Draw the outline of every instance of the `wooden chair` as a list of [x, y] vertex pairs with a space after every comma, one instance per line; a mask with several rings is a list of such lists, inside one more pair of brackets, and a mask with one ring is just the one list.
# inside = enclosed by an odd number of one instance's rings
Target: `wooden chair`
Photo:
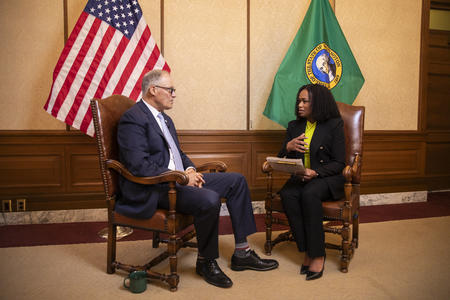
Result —
[[[153, 177], [135, 177], [119, 162], [117, 136], [117, 128], [121, 115], [136, 102], [126, 97], [117, 94], [101, 100], [91, 99], [91, 105], [101, 171], [106, 198], [108, 213], [107, 271], [109, 274], [114, 273], [117, 268], [130, 272], [137, 270], [145, 270], [149, 278], [160, 280], [169, 284], [171, 291], [176, 291], [179, 281], [179, 276], [177, 272], [177, 251], [182, 247], [197, 247], [196, 243], [188, 242], [196, 235], [192, 225], [194, 217], [176, 212], [176, 183], [183, 185], [188, 184], [188, 176], [179, 171], [172, 171]], [[122, 176], [131, 181], [142, 184], [155, 184], [165, 182], [169, 182], [169, 210], [158, 209], [151, 219], [136, 219], [119, 214], [114, 210], [115, 198], [119, 188], [118, 181], [118, 176]], [[153, 248], [157, 248], [160, 242], [167, 243], [167, 250], [144, 265], [138, 266], [129, 265], [116, 261], [116, 235], [118, 226], [148, 230], [153, 232]], [[227, 167], [223, 162], [211, 162], [198, 167], [197, 171], [202, 172], [206, 170], [224, 172]], [[170, 266], [170, 274], [162, 274], [149, 269], [166, 259], [169, 258]], [[160, 234], [166, 235], [169, 239], [161, 239]]]
[[[358, 247], [359, 225], [360, 187], [364, 122], [365, 108], [360, 106], [353, 106], [337, 102], [339, 110], [344, 121], [344, 125], [346, 148], [346, 166], [343, 171], [346, 182], [344, 187], [345, 191], [345, 197], [337, 201], [322, 202], [324, 221], [324, 231], [328, 233], [338, 234], [341, 238], [341, 244], [326, 243], [326, 248], [341, 250], [341, 271], [345, 273], [348, 272], [348, 266], [356, 248]], [[276, 224], [289, 225], [287, 219], [282, 217], [274, 216], [272, 212], [284, 213], [281, 201], [279, 194], [273, 192], [273, 170], [267, 162], [263, 162], [262, 171], [267, 174], [267, 193], [265, 201], [266, 215], [266, 237], [265, 250], [266, 254], [270, 255], [273, 247], [278, 243], [284, 241], [294, 241], [291, 231], [281, 233], [276, 239], [272, 240], [272, 223]]]

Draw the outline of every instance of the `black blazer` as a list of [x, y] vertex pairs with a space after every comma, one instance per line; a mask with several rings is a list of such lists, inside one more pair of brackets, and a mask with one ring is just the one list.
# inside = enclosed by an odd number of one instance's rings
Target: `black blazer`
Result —
[[[139, 101], [121, 116], [118, 127], [118, 138], [120, 161], [134, 176], [142, 177], [158, 175], [169, 170], [167, 167], [170, 159], [169, 151], [169, 147], [159, 126], [156, 120], [146, 105], [141, 101]], [[129, 217], [144, 218], [150, 218], [156, 211], [161, 185], [155, 185], [149, 186], [133, 183], [120, 176], [119, 180], [120, 194], [116, 203], [116, 211]], [[192, 161], [181, 151], [174, 124], [171, 118], [163, 112], [164, 119], [180, 153], [184, 168], [185, 169], [190, 166], [195, 167]]]
[[[311, 168], [319, 174], [319, 178], [323, 178], [326, 182], [335, 200], [344, 197], [344, 187], [345, 179], [341, 172], [345, 166], [345, 138], [343, 126], [343, 120], [340, 118], [333, 118], [317, 125], [310, 143], [310, 158]], [[294, 151], [288, 152], [285, 147], [289, 141], [305, 132], [306, 124], [306, 119], [289, 121], [285, 140], [283, 146], [277, 157], [300, 158], [304, 161], [304, 153]]]

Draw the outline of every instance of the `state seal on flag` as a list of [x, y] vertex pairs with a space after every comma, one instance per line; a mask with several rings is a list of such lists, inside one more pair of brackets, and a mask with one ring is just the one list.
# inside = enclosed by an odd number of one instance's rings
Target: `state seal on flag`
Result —
[[338, 54], [334, 51], [325, 43], [320, 43], [311, 51], [306, 60], [305, 66], [306, 74], [311, 83], [316, 84], [320, 84], [325, 86], [329, 89], [334, 88], [339, 82], [342, 76], [342, 63]]

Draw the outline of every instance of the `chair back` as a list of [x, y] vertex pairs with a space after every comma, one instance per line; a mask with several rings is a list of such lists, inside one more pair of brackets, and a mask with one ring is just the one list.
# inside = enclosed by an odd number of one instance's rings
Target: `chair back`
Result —
[[[344, 123], [344, 128], [346, 148], [346, 165], [353, 165], [355, 158], [356, 154], [359, 154], [360, 158], [360, 164], [362, 160], [364, 121], [365, 107], [361, 106], [354, 106], [339, 102], [337, 102], [337, 105]], [[360, 184], [361, 171], [361, 167], [357, 169], [357, 173], [353, 175], [353, 184]]]
[[113, 95], [103, 99], [92, 99], [90, 104], [92, 113], [100, 165], [105, 192], [108, 198], [112, 197], [117, 192], [118, 186], [118, 176], [115, 172], [111, 172], [106, 166], [106, 160], [119, 160], [119, 152], [117, 138], [117, 134], [118, 124], [122, 114], [135, 104], [135, 101], [120, 95]]

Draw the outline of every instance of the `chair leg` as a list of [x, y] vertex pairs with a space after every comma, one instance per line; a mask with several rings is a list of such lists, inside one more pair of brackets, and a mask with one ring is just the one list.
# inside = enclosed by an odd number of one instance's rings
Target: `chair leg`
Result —
[[349, 232], [350, 230], [348, 222], [344, 222], [341, 234], [342, 238], [342, 245], [341, 266], [341, 272], [346, 273], [348, 272], [348, 268], [350, 257], [350, 251]]
[[115, 273], [115, 267], [113, 263], [116, 259], [116, 240], [117, 226], [114, 224], [109, 224], [108, 226], [109, 230], [108, 230], [107, 251], [107, 274], [111, 274]]
[[153, 248], [158, 248], [159, 246], [160, 239], [160, 235], [159, 232], [153, 232], [153, 236], [152, 243]]
[[169, 260], [170, 268], [170, 274], [167, 279], [171, 291], [174, 292], [178, 289], [177, 288], [179, 281], [179, 277], [177, 273], [177, 252], [176, 235], [170, 235], [168, 245]]
[[268, 210], [266, 210], [266, 216], [265, 220], [266, 230], [266, 242], [264, 246], [266, 255], [271, 255], [272, 247], [272, 241], [271, 237], [272, 233], [272, 212]]
[[355, 246], [355, 248], [358, 248], [359, 234], [359, 214], [358, 212], [354, 215], [353, 219], [352, 234], [352, 242]]

